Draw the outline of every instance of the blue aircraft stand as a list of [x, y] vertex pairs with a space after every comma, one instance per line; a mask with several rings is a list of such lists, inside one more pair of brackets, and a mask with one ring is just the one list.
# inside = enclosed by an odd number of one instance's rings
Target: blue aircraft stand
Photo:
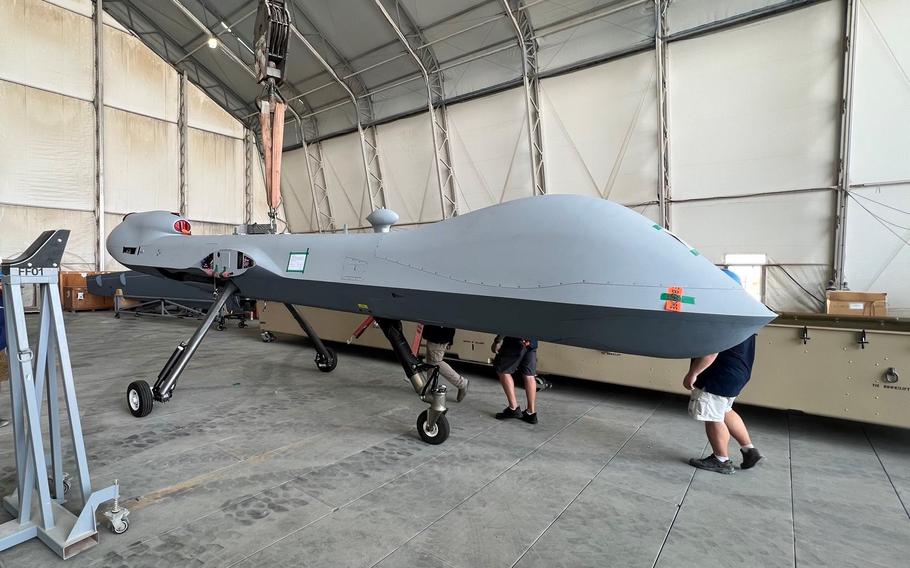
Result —
[[[20, 257], [2, 262], [2, 286], [10, 369], [10, 388], [13, 436], [17, 482], [15, 492], [3, 499], [3, 505], [15, 519], [0, 525], [0, 551], [37, 537], [62, 558], [66, 559], [95, 545], [98, 541], [96, 510], [103, 502], [114, 500], [114, 506], [106, 513], [113, 531], [119, 535], [129, 528], [128, 510], [119, 506], [119, 485], [115, 484], [96, 491], [92, 490], [63, 318], [59, 289], [59, 265], [69, 234], [67, 230], [45, 231]], [[65, 508], [68, 477], [63, 471], [63, 461], [60, 400], [57, 396], [61, 377], [82, 505], [79, 515], [75, 515]], [[37, 284], [39, 293], [40, 323], [36, 354], [29, 345], [22, 291], [22, 285]], [[47, 449], [41, 427], [41, 408], [47, 391], [48, 445]]]

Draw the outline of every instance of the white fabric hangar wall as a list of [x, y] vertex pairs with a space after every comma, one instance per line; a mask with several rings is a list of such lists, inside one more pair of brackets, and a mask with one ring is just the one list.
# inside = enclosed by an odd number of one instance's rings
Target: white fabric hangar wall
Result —
[[910, 174], [910, 81], [907, 74], [910, 69], [910, 36], [907, 32], [910, 19], [910, 3], [902, 0], [862, 0], [859, 8], [850, 173], [851, 198], [848, 202], [846, 251], [846, 279], [851, 290], [888, 292], [888, 314], [910, 316]]
[[[697, 38], [671, 43], [668, 54], [671, 204], [670, 227], [717, 264], [729, 253], [767, 254], [770, 262], [788, 267], [807, 292], [794, 287], [794, 295], [811, 294], [820, 299], [830, 271], [839, 133], [843, 42], [843, 2], [830, 1]], [[805, 299], [796, 297], [771, 307], [783, 311], [802, 307]], [[822, 267], [816, 270], [798, 270], [808, 266]]]
[[580, 194], [609, 199], [625, 205], [656, 203], [658, 182], [656, 83], [656, 62], [653, 52], [645, 52], [577, 72], [541, 81], [543, 126], [545, 138], [545, 162], [548, 178], [548, 192], [554, 194]]
[[497, 94], [453, 105], [448, 108], [450, 141], [455, 172], [458, 205], [460, 211], [467, 212], [514, 199], [533, 195], [524, 90], [512, 89]]
[[[0, 254], [4, 258], [20, 253], [43, 229], [69, 228], [71, 235], [63, 267], [87, 271], [97, 265], [96, 183], [94, 94], [94, 28], [92, 3], [85, 0], [8, 0], [0, 3], [0, 140]], [[104, 40], [104, 106], [105, 228], [108, 233], [128, 212], [152, 209], [179, 210], [179, 74], [109, 16], [105, 15]], [[245, 128], [194, 87], [189, 99], [188, 214], [204, 224], [202, 231], [228, 232], [245, 220]], [[266, 221], [264, 200], [253, 202], [253, 220]], [[262, 177], [257, 153], [252, 171]], [[120, 268], [107, 254], [106, 269]]]

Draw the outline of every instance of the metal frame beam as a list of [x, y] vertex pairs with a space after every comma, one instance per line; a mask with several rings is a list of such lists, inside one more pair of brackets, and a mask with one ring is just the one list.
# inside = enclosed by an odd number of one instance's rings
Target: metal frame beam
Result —
[[669, 140], [668, 95], [667, 43], [667, 23], [666, 14], [669, 4], [669, 0], [654, 0], [655, 22], [655, 35], [654, 39], [656, 64], [656, 77], [658, 124], [658, 195], [659, 221], [660, 225], [669, 229], [671, 216], [670, 207], [671, 200], [669, 165]]
[[529, 146], [531, 161], [531, 177], [534, 196], [547, 194], [546, 185], [546, 175], [543, 145], [537, 54], [537, 42], [534, 36], [535, 32], [529, 18], [524, 10], [521, 10], [521, 0], [501, 0], [502, 4], [508, 15], [515, 31], [522, 58], [523, 82], [525, 93]]
[[[423, 49], [413, 47], [405, 34], [386, 9], [380, 0], [373, 1], [391, 27], [408, 53], [419, 68], [424, 79], [427, 95], [427, 106], [433, 144], [434, 163], [440, 197], [441, 213], [443, 219], [459, 215], [453, 163], [448, 130], [448, 121], [443, 80], [436, 57], [431, 48]], [[401, 22], [409, 28], [409, 34], [416, 39], [419, 46], [426, 46], [428, 43], [417, 25], [404, 8], [396, 2], [396, 12]]]
[[103, 0], [95, 0], [94, 21], [94, 38], [95, 42], [94, 65], [95, 94], [94, 107], [95, 113], [96, 193], [95, 208], [97, 237], [95, 244], [97, 271], [104, 271], [106, 261], [106, 250], [104, 245], [106, 237], [105, 222], [104, 141], [104, 74], [103, 61], [104, 11]]
[[841, 130], [840, 135], [838, 169], [838, 185], [834, 223], [832, 275], [831, 283], [838, 291], [846, 287], [845, 277], [846, 230], [849, 194], [850, 190], [850, 167], [852, 136], [853, 103], [855, 68], [858, 9], [860, 0], [846, 0], [846, 7], [844, 37]]
[[[374, 129], [364, 130], [358, 98], [347, 84], [339, 77], [332, 67], [306, 38], [295, 25], [291, 25], [292, 32], [310, 52], [347, 94], [357, 114], [357, 128], [361, 143], [361, 155], [366, 178], [369, 202], [372, 210], [382, 207], [386, 207], [386, 198], [382, 178]], [[326, 203], [328, 200], [328, 192], [326, 191]]]

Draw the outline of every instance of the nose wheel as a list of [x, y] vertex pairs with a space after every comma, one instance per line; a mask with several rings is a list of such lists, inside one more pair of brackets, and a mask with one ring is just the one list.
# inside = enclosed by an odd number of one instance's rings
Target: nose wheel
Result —
[[428, 410], [424, 410], [418, 417], [417, 422], [417, 428], [420, 438], [426, 443], [434, 445], [442, 444], [449, 437], [450, 431], [450, 427], [445, 415], [440, 415], [433, 426], [428, 425]]
[[152, 391], [150, 386], [145, 380], [138, 380], [129, 384], [127, 391], [127, 401], [129, 409], [133, 416], [138, 417], [143, 417], [148, 415], [152, 410], [154, 400]]

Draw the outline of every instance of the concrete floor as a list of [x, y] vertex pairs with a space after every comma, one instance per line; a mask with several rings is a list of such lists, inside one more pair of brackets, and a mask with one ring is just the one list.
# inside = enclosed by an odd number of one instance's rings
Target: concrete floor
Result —
[[[468, 368], [472, 383], [467, 401], [449, 406], [453, 435], [441, 446], [426, 445], [417, 438], [414, 424], [421, 405], [388, 354], [343, 348], [337, 371], [326, 375], [314, 369], [312, 349], [297, 339], [262, 345], [255, 329], [212, 332], [179, 384], [174, 400], [143, 419], [133, 419], [125, 407], [125, 387], [134, 378], [152, 379], [177, 342], [190, 334], [195, 322], [131, 317], [115, 321], [109, 312], [66, 316], [93, 482], [100, 487], [118, 478], [132, 514], [130, 531], [118, 537], [103, 528], [99, 545], [67, 562], [66, 566], [140, 567], [239, 566], [521, 567], [910, 566], [910, 432], [747, 408], [742, 412], [767, 460], [756, 469], [725, 476], [693, 470], [685, 460], [707, 452], [702, 427], [688, 418], [683, 398], [560, 379], [539, 400], [541, 423], [497, 422], [491, 415], [503, 406], [502, 394], [486, 368]], [[0, 554], [0, 567], [23, 568], [63, 564], [48, 548], [34, 540]], [[0, 489], [5, 495], [13, 484], [10, 428], [0, 431]], [[0, 412], [8, 414], [8, 399], [4, 390]]]

